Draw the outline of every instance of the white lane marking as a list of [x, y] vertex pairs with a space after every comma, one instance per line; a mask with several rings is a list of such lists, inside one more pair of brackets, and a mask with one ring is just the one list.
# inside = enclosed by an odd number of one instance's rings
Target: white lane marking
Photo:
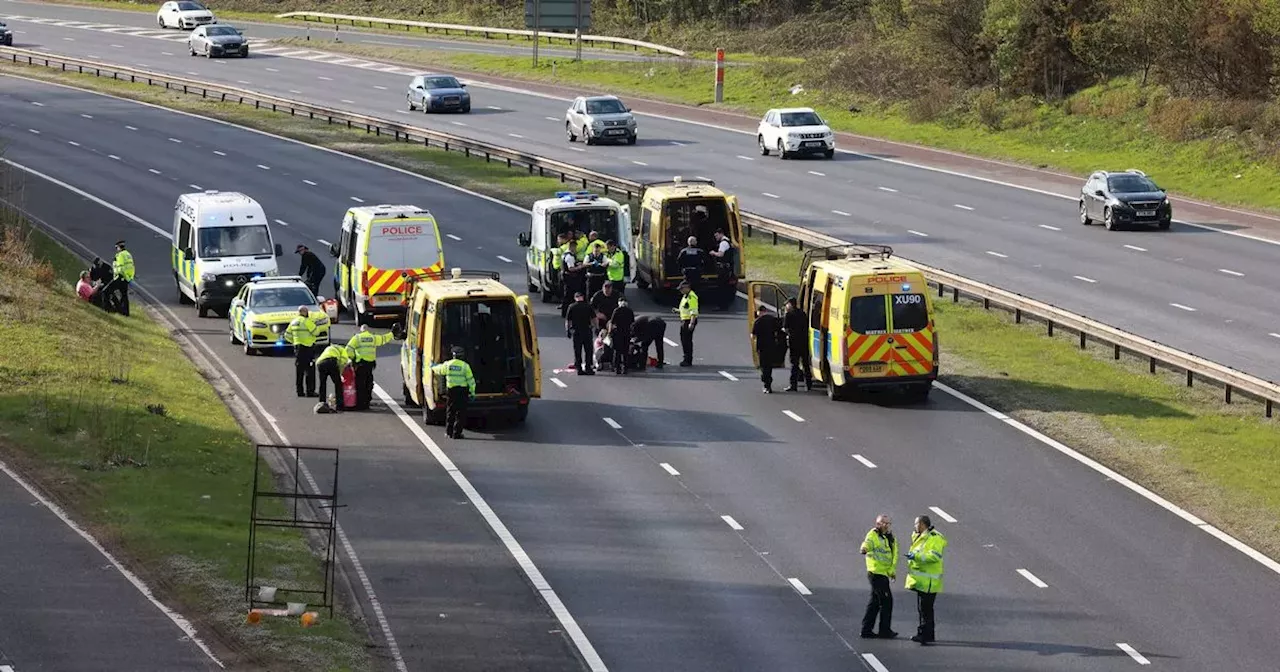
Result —
[[968, 211], [972, 211], [975, 209], [972, 207], [961, 204], [954, 204], [954, 207], [960, 209]]
[[14, 667], [7, 665], [0, 665], [0, 672], [15, 672]]
[[632, 163], [636, 165], [643, 166], [647, 166], [650, 165], [646, 163], [641, 161], [636, 160], [632, 160]]
[[27, 129], [30, 133], [38, 135], [41, 134], [39, 130], [35, 129]]
[[1239, 272], [1228, 269], [1219, 269], [1220, 272], [1237, 277], [1242, 277], [1246, 274]]
[[671, 347], [677, 347], [680, 345], [668, 338], [664, 337], [663, 339], [664, 343]]
[[453, 121], [449, 122], [451, 123], [458, 126], [469, 126], [466, 123], [457, 121]]
[[502, 255], [497, 255], [497, 258], [507, 263], [513, 263], [513, 260], [509, 258]]
[[153, 169], [148, 169], [149, 171], [150, 172], [154, 174], [159, 175], [161, 174], [161, 171], [151, 168]]
[[446, 234], [446, 237], [459, 242], [463, 239], [453, 234]]
[[1063, 230], [1059, 227], [1044, 224], [1040, 224], [1039, 227], [1049, 230], [1056, 231], [1060, 231]]
[[61, 39], [71, 42], [74, 42], [75, 40], [74, 38], [66, 37], [65, 37]]
[[779, 199], [779, 196], [771, 193], [766, 192], [762, 192], [763, 196], [775, 199]]
[[264, 69], [269, 72], [279, 72], [279, 70], [274, 68], [273, 68], [268, 67]]
[[740, 380], [728, 372], [722, 370], [717, 372], [722, 376], [730, 381], [737, 382]]
[[561, 388], [567, 388], [567, 385], [556, 377], [550, 377], [549, 379], [557, 386]]
[[275, 219], [274, 222], [279, 225], [281, 226], [288, 227], [289, 225], [286, 221], [279, 219]]
[[264, 170], [270, 170], [270, 167], [262, 164], [257, 164], [257, 167]]
[[343, 98], [340, 102], [347, 104], [353, 104], [356, 102], [355, 101], [344, 99]]
[[1140, 247], [1128, 244], [1126, 244], [1122, 247], [1136, 251], [1141, 252], [1146, 252], [1149, 251], [1145, 248]]
[[111, 45], [109, 45], [113, 48], [123, 48], [123, 45], [113, 44]]
[[883, 186], [879, 186], [878, 188], [879, 190], [891, 193], [896, 193], [899, 191], [896, 189], [892, 188]]
[[1136, 661], [1140, 665], [1151, 665], [1150, 661], [1144, 657], [1135, 649], [1127, 643], [1117, 643], [1117, 647], [1123, 651]]
[[124, 127], [128, 130], [132, 131], [136, 131], [139, 129], [138, 128], [131, 126], [127, 125]]
[[304, 179], [303, 182], [311, 186], [317, 186], [316, 182], [310, 180]]
[[[586, 152], [586, 150], [582, 148], [576, 147], [570, 147], [568, 148], [572, 151], [582, 152]], [[459, 122], [454, 122], [457, 123]]]
[[366, 202], [364, 200], [354, 196], [351, 196], [350, 199], [351, 200], [358, 203], [362, 203]]
[[381, 90], [388, 90], [388, 88], [384, 86], [378, 85], [374, 85], [374, 87], [373, 88]]
[[928, 508], [946, 522], [952, 524], [958, 522], [955, 518], [942, 509], [936, 506], [931, 506]]
[[182, 140], [175, 138], [170, 137], [169, 139], [168, 137], [168, 141], [175, 143], [181, 144]]
[[1047, 588], [1048, 584], [1044, 582], [1028, 570], [1026, 569], [1020, 568], [1015, 571], [1038, 588]]
[[506, 134], [510, 137], [522, 139], [524, 138], [524, 136], [519, 134], [513, 133]]
[[798, 593], [805, 596], [812, 595], [812, 593], [804, 583], [797, 578], [788, 578], [787, 581]]
[[31, 101], [32, 105], [40, 107], [44, 107], [45, 106], [43, 103], [35, 101]]
[[315, 239], [322, 244], [326, 246], [330, 246], [331, 244], [330, 242], [324, 239], [317, 239], [319, 238]]
[[215, 155], [222, 156], [228, 156], [224, 152], [217, 150], [212, 151]]
[[107, 158], [118, 161], [121, 160], [119, 156], [112, 154], [111, 154], [107, 156], [109, 157]]
[[68, 141], [69, 145], [78, 147], [81, 146], [80, 143], [73, 141]]
[[929, 234], [922, 232], [914, 230], [908, 230], [908, 233], [921, 237], [929, 237]]
[[610, 417], [603, 417], [603, 421], [613, 429], [618, 430], [622, 429], [622, 426]]
[[1008, 255], [1003, 254], [998, 252], [987, 250], [986, 254], [1000, 258], [1008, 258]]
[[679, 476], [680, 472], [678, 471], [668, 463], [663, 462], [658, 465], [662, 468], [672, 476]]
[[733, 518], [727, 515], [720, 516], [724, 522], [732, 529], [738, 531], [744, 530], [744, 527], [740, 524]]
[[877, 468], [875, 464], [866, 458], [859, 454], [853, 454], [852, 457], [861, 463], [868, 468], [872, 469]]
[[502, 110], [502, 108], [497, 106], [489, 105], [488, 104], [487, 108], [491, 110]]
[[1276, 338], [1280, 338], [1280, 333], [1272, 332], [1269, 335]]
[[203, 191], [203, 189], [200, 185], [194, 184], [189, 184], [188, 186], [193, 189], [197, 191]]
[[237, 80], [238, 85], [239, 84], [246, 85], [250, 85], [251, 83], [250, 81], [246, 80]]
[[560, 121], [560, 119], [555, 117], [554, 117], [547, 116], [543, 118], [550, 121]]
[[826, 177], [825, 173], [809, 170], [811, 171], [807, 171], [808, 173], [809, 174], [821, 177]]
[[290, 89], [288, 92], [292, 94], [298, 95], [302, 95], [304, 93], [300, 90], [296, 90]]
[[754, 158], [745, 156], [743, 155], [737, 155], [736, 158], [747, 161], [754, 161]]
[[[173, 56], [174, 54], [175, 53], [169, 52], [160, 52], [165, 56]], [[95, 57], [91, 57], [89, 58], [93, 58]]]
[[682, 147], [686, 146], [685, 143], [680, 142], [676, 141], [669, 141], [671, 146]]
[[1216, 538], [1277, 574], [1280, 574], [1280, 563], [1257, 550], [1223, 532], [1194, 515], [1117, 472], [1086, 456], [1068, 446], [945, 384], [935, 382], [935, 388], [977, 409], [1106, 477], [1106, 479], [1126, 488]]
[[1177, 303], [1170, 303], [1169, 305], [1184, 311], [1191, 312], [1195, 312], [1197, 309], [1184, 305]]
[[326, 81], [333, 81], [333, 79], [329, 77], [323, 76], [318, 76], [318, 79]]
[[697, 179], [710, 182], [710, 178], [703, 176], [699, 175], [694, 177]]
[[789, 417], [794, 420], [798, 422], [806, 422], [802, 417], [790, 410], [783, 410], [782, 412]]
[[89, 119], [93, 119], [93, 116], [88, 114], [82, 114], [80, 115], [82, 118]]
[[851, 213], [846, 212], [838, 210], [832, 210], [831, 212], [838, 215], [847, 217], [851, 216]]
[[1093, 279], [1083, 276], [1078, 275], [1074, 275], [1073, 278], [1082, 281], [1093, 284], [1097, 284], [1097, 280]]
[[876, 672], [889, 672], [888, 668], [882, 663], [878, 659], [873, 653], [862, 653], [862, 657], [867, 664]]

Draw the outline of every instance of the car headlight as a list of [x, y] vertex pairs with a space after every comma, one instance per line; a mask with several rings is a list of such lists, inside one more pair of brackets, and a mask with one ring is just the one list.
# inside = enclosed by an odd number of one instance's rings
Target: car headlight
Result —
[[216, 274], [210, 273], [205, 273], [201, 275], [201, 280], [204, 282], [212, 282], [216, 280]]
[[273, 269], [265, 272], [265, 275], [269, 277], [274, 277], [279, 275], [279, 273], [278, 269]]
[[255, 321], [250, 324], [252, 328], [260, 329], [264, 329], [268, 327], [267, 323]]

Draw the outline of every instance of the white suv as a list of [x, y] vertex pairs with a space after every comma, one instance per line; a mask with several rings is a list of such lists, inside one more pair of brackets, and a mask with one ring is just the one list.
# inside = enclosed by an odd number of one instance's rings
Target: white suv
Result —
[[216, 24], [217, 20], [212, 12], [200, 3], [193, 0], [172, 0], [163, 4], [157, 13], [157, 24], [162, 28], [193, 29], [201, 25]]
[[776, 150], [782, 159], [788, 159], [797, 154], [822, 154], [829, 159], [833, 158], [835, 153], [835, 136], [824, 120], [812, 108], [786, 108], [769, 110], [759, 124], [757, 138], [761, 155], [768, 156], [772, 150]]

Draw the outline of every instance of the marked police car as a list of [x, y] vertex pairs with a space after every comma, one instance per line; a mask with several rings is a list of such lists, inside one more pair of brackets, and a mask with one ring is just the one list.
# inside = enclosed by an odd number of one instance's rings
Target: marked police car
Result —
[[232, 302], [229, 314], [230, 339], [233, 344], [243, 345], [246, 355], [256, 354], [260, 351], [273, 349], [283, 351], [293, 346], [293, 342], [286, 332], [288, 325], [298, 314], [299, 307], [306, 305], [317, 328], [316, 347], [323, 347], [329, 344], [330, 323], [322, 307], [324, 297], [315, 296], [300, 276], [257, 277], [244, 284]]

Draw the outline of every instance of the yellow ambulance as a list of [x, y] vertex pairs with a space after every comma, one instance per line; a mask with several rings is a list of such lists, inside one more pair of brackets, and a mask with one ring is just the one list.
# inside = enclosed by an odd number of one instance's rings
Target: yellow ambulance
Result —
[[396, 320], [404, 318], [407, 302], [404, 274], [438, 278], [443, 277], [444, 255], [438, 224], [430, 212], [415, 205], [379, 205], [350, 208], [342, 220], [339, 242], [330, 245], [330, 253], [336, 260], [334, 267], [334, 294], [340, 309], [350, 310], [358, 324], [373, 324], [379, 320]]

